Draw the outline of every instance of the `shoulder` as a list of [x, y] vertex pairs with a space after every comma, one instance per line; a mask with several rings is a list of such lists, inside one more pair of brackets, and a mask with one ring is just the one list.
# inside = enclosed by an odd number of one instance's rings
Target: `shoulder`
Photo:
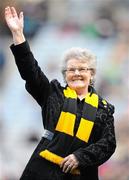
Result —
[[109, 114], [110, 116], [110, 112], [112, 115], [114, 113], [115, 109], [114, 105], [109, 102], [99, 94], [97, 92], [95, 88], [93, 87], [88, 87], [91, 88], [91, 91], [96, 93], [96, 95], [97, 93], [99, 98], [98, 109], [100, 109], [105, 112]]
[[53, 79], [50, 83], [51, 84], [51, 88], [57, 90], [61, 90], [63, 88], [60, 83], [57, 79]]
[[109, 102], [105, 99], [103, 97], [99, 96], [99, 107], [103, 109], [110, 115], [114, 113], [115, 109], [114, 105]]
[[62, 87], [60, 83], [57, 79], [53, 79], [50, 83], [50, 87], [51, 91], [50, 89], [51, 93], [49, 94], [54, 94], [59, 97], [62, 97], [63, 95], [63, 91], [64, 87], [63, 86]]

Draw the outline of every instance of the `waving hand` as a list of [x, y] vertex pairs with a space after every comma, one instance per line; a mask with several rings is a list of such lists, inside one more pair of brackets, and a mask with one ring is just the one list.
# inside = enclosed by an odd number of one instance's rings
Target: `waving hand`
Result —
[[24, 25], [24, 21], [23, 12], [20, 12], [18, 16], [18, 14], [15, 8], [13, 7], [6, 7], [5, 10], [5, 19], [7, 24], [9, 28], [12, 33], [14, 41], [15, 44], [19, 44], [25, 41], [25, 38], [23, 32]]

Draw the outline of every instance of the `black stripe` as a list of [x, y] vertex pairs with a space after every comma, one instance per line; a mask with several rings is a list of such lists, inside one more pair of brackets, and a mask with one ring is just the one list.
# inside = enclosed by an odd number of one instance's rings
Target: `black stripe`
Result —
[[64, 103], [62, 111], [71, 113], [76, 115], [77, 107], [77, 100], [75, 99], [70, 98], [66, 98]]
[[93, 121], [94, 123], [95, 119], [97, 110], [97, 108], [92, 106], [89, 104], [84, 103], [83, 107], [83, 111], [82, 118]]

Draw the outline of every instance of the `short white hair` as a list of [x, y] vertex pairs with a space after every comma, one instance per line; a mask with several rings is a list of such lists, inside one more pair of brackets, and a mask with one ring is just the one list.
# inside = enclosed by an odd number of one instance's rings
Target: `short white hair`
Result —
[[86, 62], [88, 66], [88, 68], [89, 68], [93, 69], [91, 70], [93, 78], [94, 78], [95, 74], [96, 74], [97, 62], [97, 58], [95, 54], [88, 49], [87, 48], [73, 47], [65, 51], [63, 56], [62, 63], [63, 63], [62, 66], [62, 72], [65, 80], [65, 71], [67, 68], [67, 62], [71, 59], [76, 59], [83, 62]]

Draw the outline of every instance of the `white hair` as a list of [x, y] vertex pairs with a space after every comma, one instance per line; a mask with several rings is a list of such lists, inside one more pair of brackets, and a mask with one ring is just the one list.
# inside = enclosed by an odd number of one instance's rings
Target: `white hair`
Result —
[[65, 80], [65, 71], [67, 68], [67, 62], [71, 59], [77, 59], [79, 61], [86, 62], [88, 66], [88, 68], [89, 68], [93, 69], [91, 71], [93, 78], [93, 80], [96, 73], [97, 64], [96, 55], [89, 50], [89, 49], [77, 47], [73, 47], [69, 49], [64, 53], [63, 57], [62, 72]]

